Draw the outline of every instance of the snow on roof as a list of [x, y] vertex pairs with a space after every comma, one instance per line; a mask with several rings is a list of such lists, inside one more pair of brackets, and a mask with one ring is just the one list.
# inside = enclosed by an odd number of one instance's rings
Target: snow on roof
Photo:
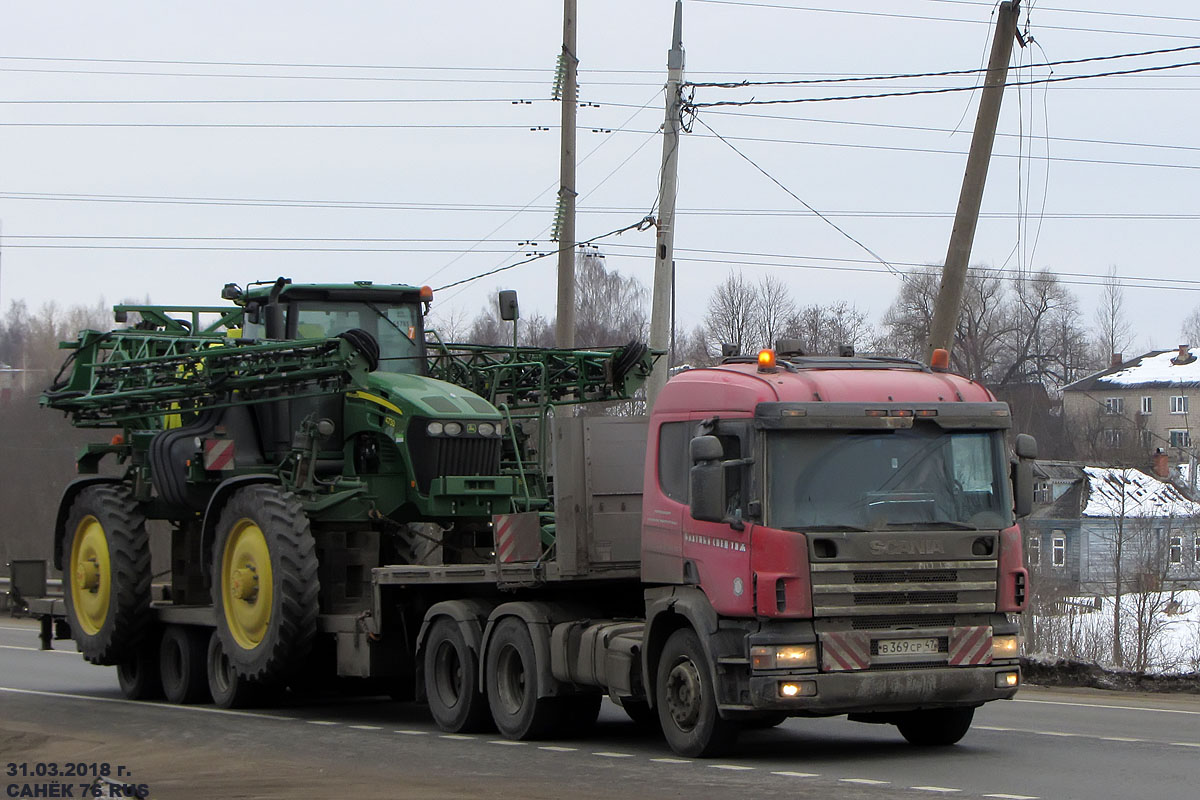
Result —
[[1179, 350], [1170, 350], [1147, 354], [1133, 361], [1119, 370], [1096, 378], [1096, 382], [1120, 386], [1132, 386], [1152, 384], [1167, 385], [1200, 384], [1200, 358], [1194, 358], [1187, 364], [1176, 364], [1171, 361], [1179, 356]]
[[1084, 467], [1083, 471], [1088, 480], [1088, 492], [1082, 516], [1091, 517], [1114, 517], [1119, 516], [1144, 518], [1155, 517], [1181, 517], [1200, 516], [1200, 504], [1189, 500], [1173, 486], [1136, 469], [1120, 469], [1093, 467]]

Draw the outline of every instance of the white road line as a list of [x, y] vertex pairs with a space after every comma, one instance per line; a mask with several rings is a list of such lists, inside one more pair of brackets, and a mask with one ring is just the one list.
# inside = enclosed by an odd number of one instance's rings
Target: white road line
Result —
[[710, 764], [710, 768], [733, 771], [749, 771], [757, 769], [751, 766], [732, 764]]
[[317, 725], [322, 726], [335, 726], [341, 724], [334, 721], [312, 720], [306, 720], [307, 724]]
[[1013, 794], [996, 793], [994, 794], [984, 794], [983, 797], [989, 798], [993, 798], [996, 800], [1039, 800], [1038, 796], [1029, 796]]
[[1191, 715], [1200, 715], [1200, 711], [1195, 711], [1176, 709], [1164, 709], [1091, 703], [1022, 699], [1015, 699], [1011, 702], [1022, 703], [1030, 703], [1077, 707], [1130, 711], [1141, 711], [1157, 713], [1165, 713]]
[[105, 703], [134, 705], [143, 708], [147, 707], [184, 712], [217, 714], [241, 717], [296, 722], [299, 718], [286, 716], [193, 705], [179, 705], [167, 703], [136, 701], [120, 698], [99, 697], [69, 693], [24, 689], [12, 687], [0, 687], [0, 692], [5, 692], [35, 696]]
[[507, 746], [526, 746], [528, 742], [507, 740], [489, 740], [488, 744]]
[[36, 633], [40, 630], [38, 626], [21, 627], [17, 626], [0, 626], [0, 630], [15, 631], [29, 633]]
[[1196, 748], [1200, 748], [1200, 743], [1186, 742], [1170, 742], [1169, 744], [1173, 746], [1187, 747]]
[[651, 758], [650, 761], [658, 763], [675, 764], [685, 764], [692, 763], [691, 760], [684, 759], [670, 758], [662, 757], [664, 758]]
[[79, 656], [79, 652], [63, 650], [43, 650], [37, 647], [32, 647], [8, 645], [0, 645], [0, 649], [28, 651], [42, 653], [49, 653]]
[[1100, 737], [1099, 738], [1105, 741], [1124, 742], [1140, 742], [1144, 741], [1143, 739], [1128, 737], [1110, 736]]
[[579, 748], [563, 746], [539, 746], [538, 749], [541, 750], [553, 752], [575, 752]]
[[475, 737], [467, 735], [457, 734], [442, 734], [439, 738], [458, 741], [469, 741], [474, 739]]
[[1068, 732], [1046, 731], [1029, 731], [1033, 734], [1061, 737], [1081, 737], [1083, 734], [1072, 733]]
[[797, 772], [791, 771], [774, 771], [770, 774], [787, 777], [804, 778], [819, 777], [818, 773]]
[[349, 725], [348, 727], [352, 729], [370, 731], [375, 731], [382, 730], [382, 726], [360, 725]]
[[911, 790], [924, 791], [938, 793], [955, 793], [963, 791], [958, 788], [954, 788], [931, 786], [912, 786]]
[[862, 778], [842, 778], [838, 780], [841, 782], [869, 785], [887, 785], [891, 782], [878, 780]]
[[429, 735], [427, 731], [412, 730], [398, 729], [393, 732], [399, 734], [409, 735], [416, 736], [420, 736]]
[[593, 752], [592, 755], [600, 757], [611, 758], [629, 758], [634, 756], [632, 754], [616, 752], [601, 751], [599, 752]]
[[997, 731], [1001, 731], [1006, 732], [1015, 730], [1015, 729], [1006, 727], [994, 726], [975, 725], [973, 729], [980, 730]]

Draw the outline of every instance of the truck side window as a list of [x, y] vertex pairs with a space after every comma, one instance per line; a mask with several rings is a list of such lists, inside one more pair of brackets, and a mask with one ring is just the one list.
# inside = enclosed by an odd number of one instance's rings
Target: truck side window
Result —
[[[746, 471], [743, 465], [726, 467], [725, 472], [726, 498], [726, 513], [732, 517], [738, 516], [743, 504], [743, 482]], [[724, 461], [736, 460], [742, 458], [741, 441], [739, 436], [730, 434], [719, 434], [718, 438], [722, 445]]]
[[686, 504], [688, 500], [688, 477], [689, 473], [688, 454], [688, 447], [690, 432], [690, 424], [683, 422], [669, 422], [662, 425], [659, 432], [658, 453], [658, 480], [663, 493], [670, 499]]

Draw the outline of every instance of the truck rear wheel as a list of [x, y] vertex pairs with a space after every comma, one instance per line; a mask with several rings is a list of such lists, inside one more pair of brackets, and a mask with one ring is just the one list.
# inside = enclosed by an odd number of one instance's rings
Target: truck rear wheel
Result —
[[222, 649], [239, 676], [257, 682], [275, 681], [285, 676], [308, 655], [317, 631], [318, 597], [317, 558], [309, 521], [295, 496], [274, 485], [256, 484], [237, 490], [221, 513], [213, 555], [212, 595]]
[[468, 645], [457, 624], [449, 617], [440, 617], [431, 628], [424, 649], [424, 682], [428, 705], [435, 722], [441, 729], [451, 732], [479, 732], [492, 727], [487, 698], [478, 690], [478, 660]]
[[963, 738], [970, 728], [973, 718], [974, 708], [951, 708], [907, 712], [896, 724], [900, 732], [909, 743], [920, 746], [947, 746], [955, 744]]
[[150, 700], [159, 699], [164, 696], [160, 670], [159, 637], [148, 637], [137, 648], [133, 657], [116, 665], [118, 681], [123, 694], [128, 700]]
[[524, 621], [516, 617], [506, 617], [496, 624], [486, 655], [486, 674], [487, 698], [497, 729], [507, 738], [521, 740], [546, 738], [560, 725], [562, 706], [556, 697], [538, 697], [536, 656], [529, 631]]
[[143, 516], [126, 487], [114, 484], [102, 484], [83, 488], [70, 508], [64, 528], [63, 552], [65, 557], [63, 586], [68, 620], [79, 651], [92, 663], [110, 665], [125, 663], [132, 660], [150, 622], [150, 552]]
[[209, 698], [205, 661], [208, 630], [170, 624], [164, 631], [161, 642], [159, 665], [163, 690], [168, 701], [179, 704], [190, 704], [202, 702]]
[[738, 735], [738, 724], [721, 718], [717, 709], [714, 684], [703, 648], [695, 632], [685, 628], [676, 631], [668, 638], [658, 664], [655, 687], [655, 703], [664, 735], [670, 747], [678, 754], [690, 757], [700, 757], [718, 755], [733, 745]]

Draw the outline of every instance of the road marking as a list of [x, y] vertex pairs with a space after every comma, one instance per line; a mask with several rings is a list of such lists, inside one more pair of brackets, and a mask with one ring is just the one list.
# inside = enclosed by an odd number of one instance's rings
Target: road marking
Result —
[[952, 788], [932, 786], [914, 786], [909, 788], [914, 790], [938, 793], [955, 793], [963, 791], [957, 788]]
[[528, 742], [507, 740], [489, 740], [488, 743], [493, 745], [514, 746], [526, 746]]
[[11, 687], [0, 687], [0, 692], [64, 699], [79, 700], [103, 703], [122, 704], [184, 712], [203, 713], [294, 722], [299, 721], [297, 717], [261, 713], [193, 705], [181, 705], [166, 703], [130, 700], [123, 698], [100, 697], [68, 693], [26, 689]]
[[838, 780], [841, 782], [869, 785], [887, 785], [891, 782], [886, 781], [862, 778], [843, 778]]
[[1169, 744], [1173, 746], [1200, 748], [1200, 743], [1184, 742], [1170, 742]]
[[600, 757], [611, 758], [626, 758], [633, 757], [632, 754], [616, 752], [601, 751], [599, 752], [593, 752], [592, 755]]
[[457, 734], [442, 734], [439, 738], [458, 741], [469, 741], [474, 739], [475, 737], [467, 735]]
[[349, 728], [358, 730], [375, 731], [382, 730], [382, 726], [360, 725], [348, 725]]
[[1104, 737], [1098, 737], [1105, 741], [1126, 742], [1141, 742], [1145, 740], [1137, 738], [1113, 736], [1108, 736]]
[[34, 625], [34, 626], [23, 627], [15, 626], [0, 626], [0, 630], [16, 631], [30, 633], [36, 633], [40, 630], [38, 626]]
[[1015, 730], [1007, 727], [975, 725], [974, 728], [978, 730], [999, 731], [1007, 732]]
[[393, 732], [399, 734], [409, 735], [416, 736], [420, 736], [429, 735], [428, 731], [412, 730], [402, 729], [398, 729]]
[[562, 746], [538, 746], [540, 750], [555, 752], [573, 752], [578, 750], [579, 748]]
[[1031, 731], [1031, 732], [1039, 735], [1043, 735], [1061, 737], [1080, 737], [1082, 734], [1052, 731]]
[[322, 726], [335, 726], [341, 724], [334, 721], [310, 720], [306, 720], [307, 724], [317, 725]]
[[28, 651], [42, 653], [42, 652], [49, 653], [79, 656], [80, 654], [74, 651], [58, 650], [53, 649], [49, 650], [44, 650], [40, 648], [34, 647], [7, 645], [0, 645], [0, 649]]
[[710, 768], [733, 771], [746, 771], [755, 770], [756, 768], [751, 766], [732, 764], [710, 764]]
[[804, 778], [819, 777], [818, 773], [797, 772], [791, 771], [775, 771], [770, 774], [787, 777]]
[[990, 798], [994, 798], [997, 800], [1039, 800], [1038, 796], [1030, 796], [1011, 794], [996, 793], [994, 794], [984, 794], [983, 797]]
[[1190, 715], [1200, 715], [1200, 711], [1195, 711], [1175, 709], [1162, 709], [1142, 707], [1112, 705], [1108, 704], [1039, 700], [1023, 699], [1014, 699], [1013, 702], [1022, 703], [1031, 703], [1078, 707], [1131, 711], [1142, 711], [1158, 713], [1168, 713]]
[[683, 764], [692, 763], [690, 759], [665, 758], [655, 758], [649, 759], [653, 762], [671, 764]]

